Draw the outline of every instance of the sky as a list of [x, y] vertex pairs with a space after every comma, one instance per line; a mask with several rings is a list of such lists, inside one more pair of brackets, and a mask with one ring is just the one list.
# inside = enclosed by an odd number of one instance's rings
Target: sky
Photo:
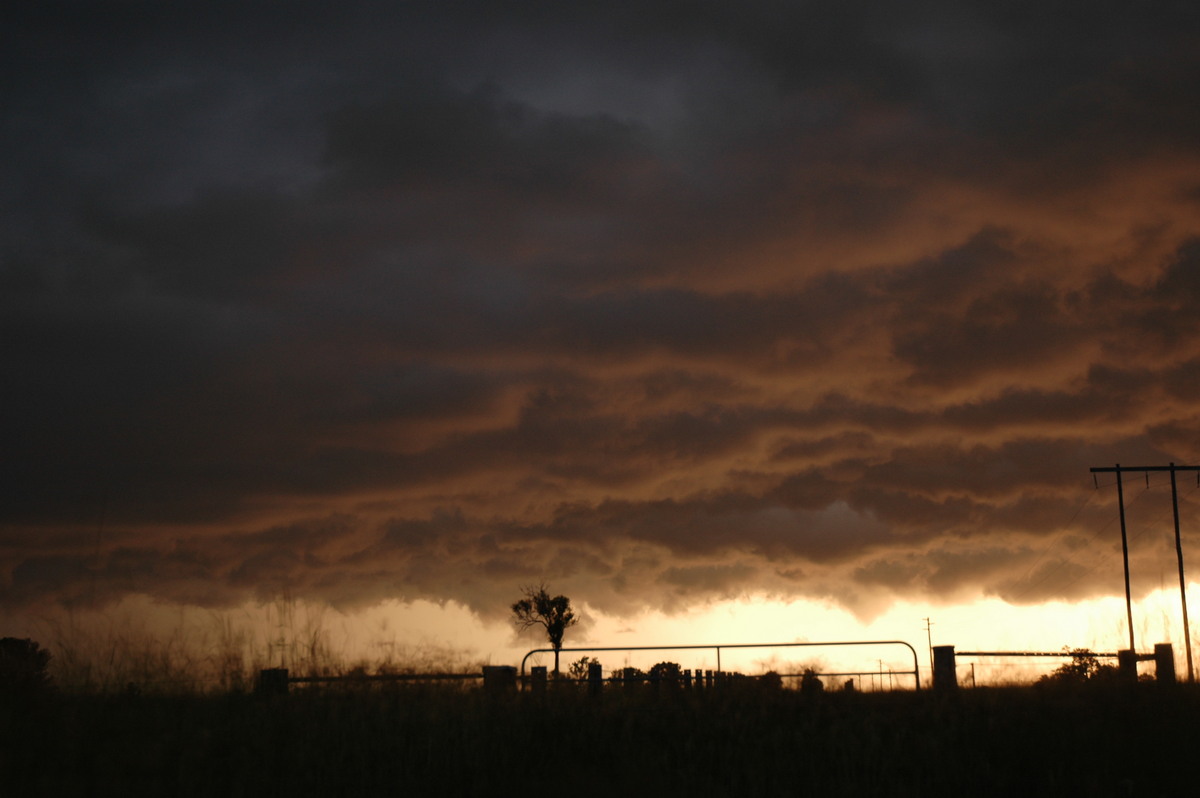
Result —
[[[982, 628], [1016, 647], [1053, 644], [1033, 634], [1052, 607], [1082, 607], [1121, 640], [1124, 591], [1114, 475], [1090, 467], [1200, 463], [1200, 49], [1200, 13], [1193, 3], [1019, 2], [504, 2], [182, 3], [52, 0], [8, 5], [0, 15], [0, 351], [4, 501], [0, 502], [0, 616], [11, 630], [54, 613], [153, 607], [211, 611], [266, 606], [285, 595], [350, 619], [392, 617], [401, 630], [494, 651], [516, 646], [506, 617], [522, 586], [546, 584], [585, 610], [579, 640], [632, 640], [880, 634], [921, 642], [924, 617], [963, 618], [955, 642]], [[1168, 474], [1125, 474], [1134, 600], [1178, 590]], [[1182, 471], [1178, 485], [1185, 556], [1200, 540], [1196, 474]]]

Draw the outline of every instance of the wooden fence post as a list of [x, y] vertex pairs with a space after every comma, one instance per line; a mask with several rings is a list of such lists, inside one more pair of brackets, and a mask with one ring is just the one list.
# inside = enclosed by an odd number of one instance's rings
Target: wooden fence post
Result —
[[933, 646], [933, 685], [936, 690], [955, 690], [958, 686], [957, 680], [955, 647], [951, 645]]
[[284, 695], [288, 693], [289, 687], [289, 671], [285, 668], [261, 669], [256, 692], [267, 695]]
[[1119, 673], [1123, 680], [1136, 683], [1138, 679], [1138, 674], [1137, 665], [1138, 657], [1136, 651], [1131, 649], [1118, 650], [1118, 667]]
[[600, 663], [596, 662], [591, 662], [588, 666], [588, 683], [590, 695], [600, 695], [603, 686], [602, 671], [602, 667]]
[[1176, 680], [1175, 664], [1172, 643], [1161, 643], [1154, 646], [1154, 655], [1156, 671], [1156, 681], [1160, 684], [1175, 684]]
[[499, 693], [509, 690], [514, 690], [516, 685], [516, 666], [483, 666], [484, 689], [490, 693]]

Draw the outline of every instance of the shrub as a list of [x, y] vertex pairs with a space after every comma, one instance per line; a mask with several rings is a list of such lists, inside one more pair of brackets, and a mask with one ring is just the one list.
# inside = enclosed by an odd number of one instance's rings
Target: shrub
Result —
[[1112, 681], [1118, 672], [1114, 666], [1101, 664], [1098, 657], [1091, 651], [1087, 649], [1073, 649], [1066, 652], [1072, 657], [1071, 661], [1061, 666], [1053, 672], [1039, 679], [1037, 683], [1044, 684], [1076, 685], [1097, 681]]
[[648, 673], [649, 678], [653, 681], [663, 681], [677, 683], [682, 680], [682, 670], [679, 664], [674, 662], [660, 662], [651, 667]]
[[641, 670], [635, 667], [626, 667], [615, 670], [613, 675], [615, 679], [629, 683], [644, 681], [646, 674]]
[[824, 685], [813, 668], [808, 668], [803, 672], [800, 687], [801, 693], [809, 695], [821, 694], [824, 690]]

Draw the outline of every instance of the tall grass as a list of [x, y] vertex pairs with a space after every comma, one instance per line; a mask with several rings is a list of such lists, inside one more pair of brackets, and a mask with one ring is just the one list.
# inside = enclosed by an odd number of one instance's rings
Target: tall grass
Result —
[[204, 612], [181, 615], [173, 626], [153, 629], [126, 615], [94, 615], [83, 619], [73, 614], [44, 620], [37, 641], [51, 653], [49, 672], [58, 690], [73, 694], [145, 693], [173, 695], [240, 692], [252, 689], [260, 669], [285, 666], [293, 675], [324, 676], [354, 673], [478, 672], [483, 663], [456, 648], [432, 645], [405, 645], [392, 641], [370, 647], [371, 656], [345, 656], [326, 620], [325, 611], [319, 606], [299, 603], [284, 598], [266, 606], [261, 614], [253, 616], [244, 612]]

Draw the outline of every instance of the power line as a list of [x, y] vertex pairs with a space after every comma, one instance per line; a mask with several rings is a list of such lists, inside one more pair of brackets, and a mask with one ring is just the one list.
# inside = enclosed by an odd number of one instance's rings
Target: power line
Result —
[[[1106, 548], [1099, 550], [1092, 548], [1087, 550], [1094, 554], [1093, 560], [1089, 566], [1072, 559], [1061, 560], [1034, 583], [1018, 594], [1014, 600], [1018, 600], [1046, 583], [1061, 572], [1067, 565], [1077, 565], [1082, 570], [1074, 576], [1057, 584], [1059, 591], [1064, 593], [1082, 579], [1092, 575], [1109, 564], [1113, 557], [1112, 552]], [[1130, 530], [1130, 544], [1137, 543], [1153, 526], [1149, 524], [1140, 523]], [[1126, 511], [1134, 506], [1148, 491], [1142, 490], [1131, 500], [1126, 502]], [[1118, 519], [1112, 518], [1097, 531], [1101, 537]], [[1200, 486], [1195, 486], [1179, 497], [1185, 500], [1200, 490]], [[1047, 547], [1044, 553], [1048, 555], [1058, 541]], [[1112, 481], [1099, 487], [1110, 487], [1116, 484]]]

